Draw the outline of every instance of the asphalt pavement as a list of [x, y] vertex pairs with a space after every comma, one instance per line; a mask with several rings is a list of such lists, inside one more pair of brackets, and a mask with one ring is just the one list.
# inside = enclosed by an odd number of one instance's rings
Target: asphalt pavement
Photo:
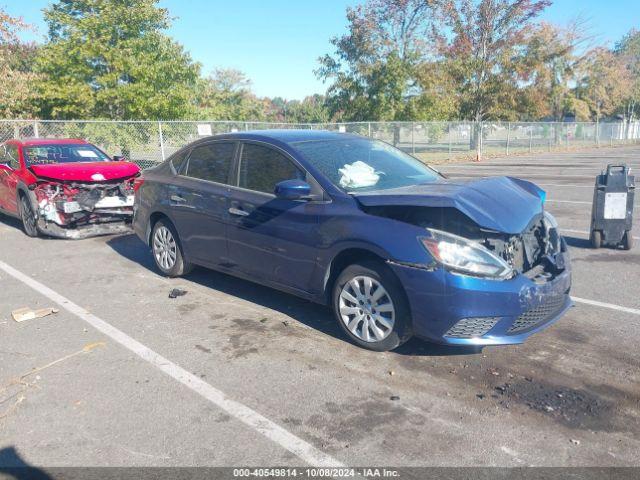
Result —
[[[630, 251], [589, 248], [588, 234], [594, 177], [608, 163], [624, 162], [640, 171], [640, 147], [628, 147], [487, 160], [479, 163], [440, 165], [439, 170], [456, 179], [506, 174], [532, 180], [548, 192], [548, 208], [557, 218], [571, 248], [576, 306], [557, 324], [529, 339], [524, 345], [485, 348], [481, 352], [431, 345], [415, 339], [393, 352], [377, 353], [362, 350], [346, 341], [328, 310], [292, 296], [200, 268], [183, 279], [165, 279], [156, 272], [149, 250], [133, 234], [72, 241], [25, 237], [16, 220], [0, 217], [0, 466], [256, 466], [321, 464], [359, 466], [640, 466], [640, 246]], [[59, 313], [19, 323], [10, 318], [13, 310], [23, 307], [57, 307]], [[634, 235], [640, 244], [640, 199], [636, 199]], [[173, 287], [188, 293], [172, 300], [167, 295]]]

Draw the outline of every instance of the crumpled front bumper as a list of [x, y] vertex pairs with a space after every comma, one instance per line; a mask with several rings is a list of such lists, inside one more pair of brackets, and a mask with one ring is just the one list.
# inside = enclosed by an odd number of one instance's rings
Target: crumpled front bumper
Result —
[[[430, 270], [393, 263], [389, 264], [404, 286], [410, 305], [413, 322], [413, 331], [415, 335], [433, 342], [452, 345], [502, 345], [522, 343], [531, 335], [547, 327], [562, 317], [572, 305], [569, 293], [571, 286], [571, 271], [567, 255], [564, 270], [546, 283], [536, 283], [522, 274], [508, 280], [491, 280], [454, 274], [442, 268]], [[471, 323], [489, 325], [488, 330], [478, 335], [464, 335], [464, 328], [452, 328], [464, 320]]]
[[125, 234], [132, 233], [131, 223], [127, 222], [114, 222], [93, 224], [72, 228], [65, 228], [53, 223], [46, 223], [41, 220], [38, 223], [38, 229], [41, 234], [57, 238], [78, 240], [93, 237], [106, 235]]

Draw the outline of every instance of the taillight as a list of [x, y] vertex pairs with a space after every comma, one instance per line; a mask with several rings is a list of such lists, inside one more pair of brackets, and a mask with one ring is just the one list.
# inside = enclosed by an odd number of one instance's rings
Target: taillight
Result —
[[135, 193], [136, 192], [141, 188], [141, 187], [144, 183], [145, 180], [143, 176], [140, 176], [134, 179], [133, 187]]

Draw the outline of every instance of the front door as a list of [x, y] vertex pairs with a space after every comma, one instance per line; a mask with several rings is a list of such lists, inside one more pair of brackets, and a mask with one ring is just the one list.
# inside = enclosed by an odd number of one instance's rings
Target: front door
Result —
[[187, 257], [196, 263], [215, 266], [226, 263], [227, 252], [226, 237], [226, 224], [228, 217], [228, 185], [237, 143], [227, 142], [213, 142], [195, 147], [191, 152], [186, 165], [169, 188], [171, 216], [175, 224]]
[[17, 214], [17, 185], [18, 179], [16, 171], [20, 169], [17, 146], [10, 144], [0, 146], [0, 163], [7, 166], [0, 168], [0, 208], [9, 213]]
[[264, 145], [245, 143], [242, 148], [239, 160], [237, 187], [231, 189], [229, 197], [229, 226], [227, 231], [229, 255], [234, 266], [244, 274], [304, 291], [309, 291], [308, 287], [316, 259], [317, 206], [313, 202], [277, 198], [273, 193], [277, 182], [290, 179], [306, 179], [306, 173], [280, 151]]

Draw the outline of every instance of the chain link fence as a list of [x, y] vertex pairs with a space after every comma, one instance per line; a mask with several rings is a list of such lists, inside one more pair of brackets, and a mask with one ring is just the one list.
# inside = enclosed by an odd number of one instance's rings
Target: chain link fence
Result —
[[99, 146], [111, 155], [121, 155], [145, 168], [157, 164], [188, 143], [205, 136], [230, 132], [271, 129], [303, 129], [328, 130], [361, 135], [385, 141], [427, 162], [440, 163], [448, 161], [519, 154], [558, 151], [582, 148], [630, 144], [640, 142], [640, 122], [577, 122], [573, 123], [555, 122], [369, 122], [311, 124], [219, 121], [211, 122], [202, 121], [132, 122], [86, 121], [0, 120], [0, 142], [13, 138], [82, 138]]

